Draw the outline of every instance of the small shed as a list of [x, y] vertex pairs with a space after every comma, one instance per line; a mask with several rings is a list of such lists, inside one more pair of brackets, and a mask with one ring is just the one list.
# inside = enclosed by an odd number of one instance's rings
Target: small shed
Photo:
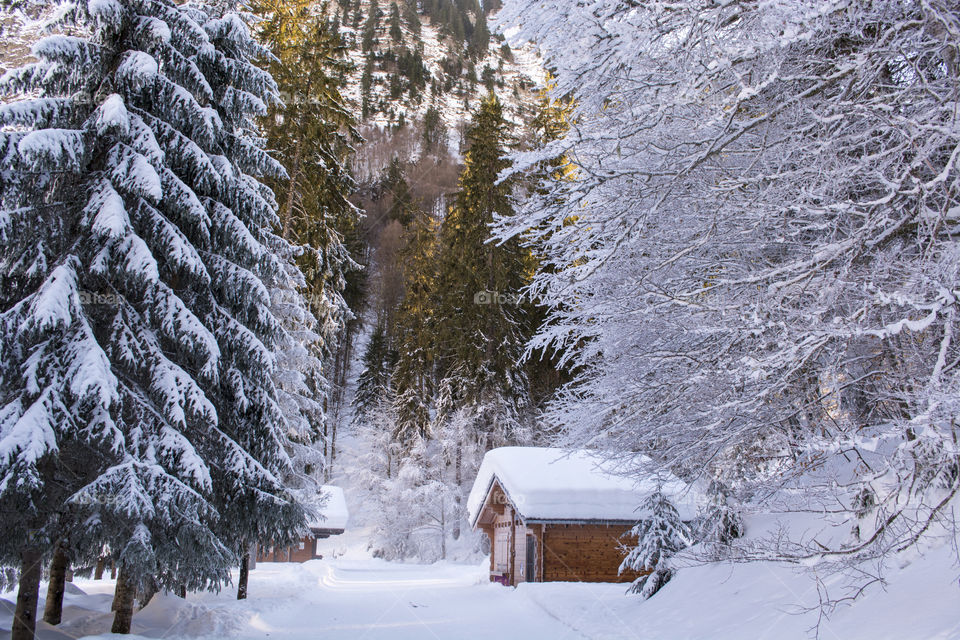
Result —
[[482, 530], [490, 540], [490, 580], [508, 585], [524, 582], [561, 581], [616, 582], [633, 580], [637, 574], [617, 574], [623, 557], [624, 534], [644, 516], [637, 509], [644, 499], [660, 487], [671, 498], [684, 520], [695, 518], [697, 507], [695, 500], [683, 482], [671, 475], [641, 481], [618, 473], [611, 463], [591, 451], [528, 447], [504, 447], [492, 450], [485, 455], [467, 503], [469, 520], [474, 528]]
[[308, 523], [310, 534], [304, 537], [297, 545], [287, 548], [277, 547], [270, 545], [260, 545], [257, 554], [257, 561], [264, 562], [303, 562], [322, 557], [317, 551], [317, 541], [335, 535], [342, 534], [347, 526], [349, 515], [344, 494], [342, 488], [330, 485], [324, 485], [321, 489], [320, 495], [324, 496], [317, 502], [322, 502], [322, 506], [318, 507], [318, 517]]

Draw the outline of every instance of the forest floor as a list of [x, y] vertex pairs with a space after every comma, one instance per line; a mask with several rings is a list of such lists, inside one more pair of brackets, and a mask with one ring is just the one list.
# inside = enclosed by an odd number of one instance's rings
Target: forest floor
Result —
[[[360, 531], [323, 541], [325, 558], [301, 564], [261, 563], [251, 572], [249, 599], [237, 602], [235, 586], [214, 593], [191, 593], [186, 600], [161, 593], [134, 616], [132, 640], [138, 637], [178, 640], [276, 639], [309, 640], [468, 640], [472, 639], [629, 640], [788, 640], [815, 637], [831, 640], [954, 640], [960, 637], [957, 550], [949, 543], [901, 558], [885, 571], [885, 585], [875, 584], [853, 606], [841, 606], [828, 618], [819, 618], [818, 582], [806, 571], [773, 563], [723, 564], [685, 567], [663, 590], [647, 601], [625, 594], [624, 584], [551, 583], [523, 585], [515, 589], [486, 582], [486, 563], [458, 564], [444, 562], [427, 565], [389, 562], [370, 557]], [[113, 581], [78, 580], [69, 586], [61, 626], [40, 625], [38, 640], [122, 638], [109, 634]], [[10, 625], [14, 593], [0, 598], [0, 639]], [[839, 593], [843, 576], [821, 577], [819, 589]]]

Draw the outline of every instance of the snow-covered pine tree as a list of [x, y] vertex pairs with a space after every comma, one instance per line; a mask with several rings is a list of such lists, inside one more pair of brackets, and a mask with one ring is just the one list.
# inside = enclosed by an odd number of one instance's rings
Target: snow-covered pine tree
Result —
[[[211, 15], [203, 26], [216, 55], [198, 55], [198, 66], [213, 87], [214, 103], [223, 125], [220, 145], [233, 179], [207, 205], [223, 215], [235, 212], [234, 221], [226, 220], [233, 233], [247, 229], [249, 238], [225, 232], [217, 249], [241, 270], [237, 274], [228, 266], [219, 294], [241, 326], [224, 325], [224, 335], [240, 344], [231, 356], [231, 369], [251, 378], [222, 389], [229, 413], [221, 409], [221, 428], [253, 458], [245, 462], [245, 473], [237, 474], [235, 468], [241, 459], [228, 460], [217, 501], [219, 537], [243, 558], [252, 542], [267, 540], [283, 546], [299, 538], [304, 522], [299, 497], [312, 499], [317, 487], [316, 467], [322, 464], [308, 446], [315, 440], [316, 422], [322, 420], [322, 395], [326, 390], [319, 357], [317, 323], [300, 291], [306, 281], [292, 260], [303, 250], [274, 231], [282, 225], [272, 190], [258, 179], [278, 179], [287, 175], [283, 165], [264, 151], [265, 140], [260, 137], [260, 120], [279, 99], [279, 89], [269, 72], [254, 63], [269, 57], [268, 51], [254, 39], [246, 22], [231, 10], [240, 3], [227, 3], [227, 8], [210, 9]], [[261, 302], [262, 289], [254, 293], [250, 282], [238, 287], [233, 279], [245, 269], [269, 288], [270, 309], [256, 308], [246, 296]], [[259, 462], [259, 469], [249, 462]]]
[[[75, 509], [73, 534], [108, 543], [120, 567], [115, 631], [127, 632], [134, 589], [215, 587], [227, 580], [241, 540], [260, 538], [292, 539], [304, 523], [301, 507], [284, 495], [280, 477], [289, 470], [284, 417], [275, 399], [273, 349], [285, 332], [270, 310], [269, 286], [285, 272], [272, 226], [277, 222], [272, 194], [254, 176], [283, 171], [259, 146], [252, 121], [277, 94], [271, 78], [248, 61], [260, 52], [238, 16], [212, 18], [196, 7], [165, 0], [98, 0], [63, 4], [50, 28], [75, 35], [49, 35], [34, 46], [37, 62], [7, 73], [1, 82], [6, 95], [17, 99], [2, 106], [3, 194], [3, 385], [1, 501], [22, 507], [28, 518], [41, 515], [38, 504]], [[59, 502], [40, 499], [55, 468], [82, 450], [87, 468], [100, 474]], [[28, 528], [50, 547], [52, 518], [42, 518], [24, 528], [23, 521], [4, 518], [3, 541], [26, 541]]]
[[357, 388], [352, 403], [354, 410], [354, 419], [355, 423], [363, 422], [367, 415], [381, 408], [381, 403], [387, 398], [391, 388], [392, 362], [388, 338], [382, 321], [378, 321], [371, 334], [361, 360], [362, 368], [357, 380]]
[[725, 549], [733, 540], [744, 536], [744, 523], [739, 511], [730, 502], [730, 493], [727, 487], [721, 482], [715, 480], [710, 483], [707, 492], [709, 501], [698, 523], [696, 534], [697, 540], [704, 543], [708, 551], [717, 557], [721, 557], [725, 553]]
[[651, 597], [675, 575], [669, 560], [672, 555], [692, 544], [690, 529], [681, 519], [677, 510], [662, 491], [658, 490], [645, 499], [641, 506], [640, 511], [643, 517], [624, 537], [637, 539], [637, 545], [629, 549], [620, 567], [620, 572], [633, 571], [641, 573], [632, 584], [630, 590], [647, 598]]

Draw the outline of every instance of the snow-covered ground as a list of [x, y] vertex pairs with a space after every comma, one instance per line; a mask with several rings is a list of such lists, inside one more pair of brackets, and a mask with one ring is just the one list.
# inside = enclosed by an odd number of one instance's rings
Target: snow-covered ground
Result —
[[[624, 585], [568, 583], [529, 584], [515, 589], [487, 583], [485, 566], [442, 563], [431, 565], [392, 563], [370, 557], [364, 549], [364, 531], [355, 531], [323, 542], [326, 558], [302, 564], [261, 563], [251, 574], [249, 600], [237, 602], [232, 587], [219, 594], [190, 594], [185, 602], [172, 595], [160, 595], [134, 617], [133, 638], [202, 639], [378, 640], [433, 639], [519, 639], [754, 640], [786, 640], [812, 637], [818, 613], [801, 609], [817, 604], [817, 588], [810, 576], [786, 567], [766, 563], [688, 567], [650, 601], [624, 595]], [[873, 586], [862, 600], [841, 608], [819, 626], [819, 637], [830, 640], [952, 640], [960, 637], [960, 593], [955, 549], [947, 544], [903, 561], [887, 573], [888, 587]], [[57, 629], [41, 623], [40, 640], [119, 637], [104, 632], [110, 628], [112, 581], [79, 580], [69, 588], [64, 613], [65, 622]], [[9, 629], [13, 595], [0, 602], [0, 629]]]

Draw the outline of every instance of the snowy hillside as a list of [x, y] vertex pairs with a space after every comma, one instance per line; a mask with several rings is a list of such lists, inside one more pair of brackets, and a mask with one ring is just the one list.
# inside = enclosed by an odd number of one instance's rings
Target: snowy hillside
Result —
[[[344, 94], [364, 122], [382, 127], [425, 118], [429, 109], [437, 109], [449, 136], [448, 145], [456, 152], [460, 143], [459, 136], [481, 97], [492, 88], [503, 102], [511, 119], [519, 124], [529, 117], [529, 108], [544, 80], [544, 71], [538, 55], [532, 46], [511, 48], [495, 38], [482, 54], [472, 57], [466, 53], [467, 41], [460, 41], [442, 25], [436, 24], [429, 15], [420, 15], [414, 29], [404, 10], [399, 21], [400, 39], [392, 38], [388, 9], [392, 3], [378, 3], [374, 0], [358, 0], [344, 15], [362, 15], [360, 23], [346, 19], [339, 27], [353, 69], [348, 76]], [[409, 70], [398, 68], [398, 56], [415, 55], [411, 65], [424, 64], [423, 84], [419, 91], [406, 76]], [[364, 33], [370, 23], [371, 10], [383, 15], [375, 22], [373, 43], [367, 51], [363, 49]], [[367, 97], [368, 110], [364, 111], [364, 75], [369, 72], [370, 87]], [[477, 14], [464, 11], [467, 20], [477, 23]], [[331, 3], [327, 10], [339, 16], [336, 3]]]

